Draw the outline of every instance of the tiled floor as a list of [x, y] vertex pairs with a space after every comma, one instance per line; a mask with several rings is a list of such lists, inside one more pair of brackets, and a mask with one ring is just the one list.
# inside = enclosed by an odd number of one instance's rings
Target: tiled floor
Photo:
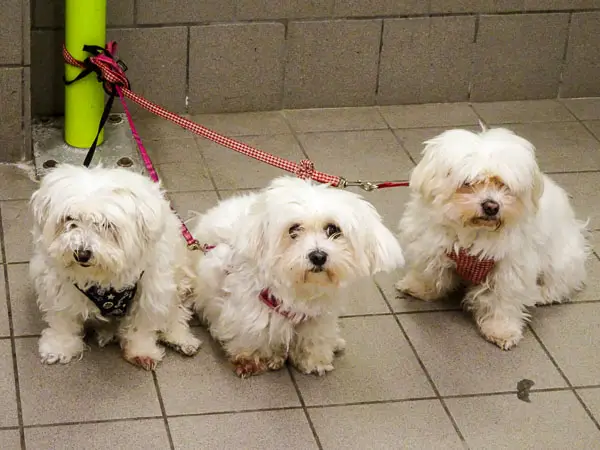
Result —
[[[7, 302], [0, 302], [0, 447], [4, 449], [118, 449], [346, 448], [592, 449], [600, 444], [600, 100], [583, 100], [411, 106], [294, 111], [195, 117], [202, 124], [295, 161], [309, 156], [321, 170], [353, 178], [380, 180], [405, 178], [418, 158], [422, 141], [451, 126], [475, 127], [479, 118], [491, 125], [506, 124], [537, 144], [541, 166], [569, 191], [581, 219], [589, 216], [595, 253], [589, 262], [590, 286], [571, 304], [538, 308], [520, 346], [506, 353], [482, 340], [469, 317], [460, 312], [456, 302], [429, 304], [397, 298], [392, 285], [398, 274], [377, 276], [348, 291], [348, 307], [342, 325], [349, 349], [336, 361], [336, 370], [322, 378], [302, 375], [290, 369], [246, 380], [235, 378], [218, 348], [200, 327], [195, 329], [206, 341], [198, 357], [189, 360], [171, 352], [155, 373], [146, 373], [122, 361], [117, 348], [91, 349], [82, 360], [66, 366], [42, 367], [36, 352], [36, 341], [42, 326], [26, 271], [31, 242], [27, 200], [35, 185], [13, 167], [0, 166], [0, 195], [3, 274], [0, 283]], [[281, 172], [199, 139], [167, 123], [141, 118], [140, 129], [179, 212], [202, 211], [238, 190], [262, 187]], [[389, 227], [395, 227], [408, 196], [404, 187], [365, 194], [382, 213]], [[534, 381], [529, 404], [517, 398], [517, 383], [524, 378]]]

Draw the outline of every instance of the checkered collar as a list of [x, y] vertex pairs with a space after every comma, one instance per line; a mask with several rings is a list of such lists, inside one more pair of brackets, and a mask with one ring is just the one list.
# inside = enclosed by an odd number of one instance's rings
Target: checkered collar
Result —
[[445, 253], [451, 260], [455, 262], [457, 274], [464, 280], [476, 285], [481, 284], [487, 277], [494, 268], [496, 261], [491, 258], [483, 258], [480, 253], [476, 255], [472, 255], [469, 251], [469, 249], [460, 248], [457, 253], [455, 249]]
[[[88, 298], [100, 311], [102, 316], [117, 317], [121, 317], [125, 315], [132, 301], [135, 297], [139, 280], [134, 285], [117, 291], [113, 286], [105, 287], [98, 285], [92, 285], [85, 289], [81, 289], [77, 284], [73, 285]], [[140, 278], [143, 274], [143, 271]]]

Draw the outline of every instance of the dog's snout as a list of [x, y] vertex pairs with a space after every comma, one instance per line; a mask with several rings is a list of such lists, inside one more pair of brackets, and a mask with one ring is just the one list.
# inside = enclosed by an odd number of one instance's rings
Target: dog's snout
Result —
[[482, 203], [482, 208], [484, 213], [488, 216], [494, 216], [498, 213], [500, 206], [496, 201], [491, 200], [487, 200]]
[[88, 263], [92, 256], [92, 252], [90, 250], [84, 249], [79, 249], [74, 252], [74, 259], [79, 263]]
[[319, 267], [323, 266], [326, 263], [327, 259], [327, 253], [321, 250], [312, 250], [308, 255], [308, 257], [311, 263], [316, 266]]

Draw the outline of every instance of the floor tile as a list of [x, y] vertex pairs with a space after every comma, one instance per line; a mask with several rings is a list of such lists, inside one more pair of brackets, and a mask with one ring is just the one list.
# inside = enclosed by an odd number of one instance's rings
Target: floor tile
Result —
[[[31, 180], [29, 176], [28, 172], [14, 165], [0, 163], [0, 200], [30, 199], [31, 195], [38, 187], [38, 183]], [[26, 168], [33, 173], [33, 167]]]
[[215, 191], [199, 191], [197, 192], [176, 192], [168, 194], [173, 206], [180, 216], [185, 220], [191, 217], [196, 213], [205, 213], [210, 208], [216, 205], [219, 200]]
[[[285, 171], [213, 143], [199, 141], [217, 188], [222, 189], [261, 188], [267, 185], [273, 178], [284, 175], [293, 175]], [[243, 136], [239, 141], [269, 153], [297, 163], [306, 158], [292, 134], [280, 135]]]
[[383, 313], [390, 313], [379, 291], [373, 281], [369, 278], [356, 281], [350, 286], [344, 289], [340, 296], [343, 300], [344, 306], [343, 315], [363, 315]]
[[[16, 341], [23, 419], [25, 425], [50, 424], [94, 420], [160, 416], [161, 412], [153, 381], [151, 374], [128, 363], [121, 357], [119, 346], [111, 346], [101, 349], [93, 346], [90, 351], [86, 351], [82, 360], [65, 365], [46, 366], [40, 363], [37, 350], [38, 338], [21, 338]], [[166, 360], [172, 358], [173, 354], [168, 354]]]
[[600, 231], [593, 231], [590, 236], [590, 242], [596, 254], [600, 256]]
[[157, 370], [157, 375], [167, 415], [231, 411], [299, 406], [298, 398], [287, 370], [276, 371], [245, 379], [240, 379], [235, 375], [220, 346], [212, 340], [204, 329], [196, 329], [204, 343], [198, 355], [192, 359], [173, 355], [165, 360]]
[[146, 145], [149, 154], [154, 164], [176, 163], [180, 162], [184, 163], [203, 164], [202, 155], [197, 145], [196, 140], [192, 137], [182, 138], [161, 139], [149, 141]]
[[116, 450], [169, 449], [169, 443], [163, 418], [128, 421], [122, 421], [106, 423], [85, 423], [73, 425], [30, 428], [25, 429], [25, 439], [28, 450], [45, 450], [49, 449], [74, 450], [86, 449], [95, 450], [112, 449]]
[[[170, 139], [187, 138], [194, 137], [193, 133], [177, 125], [172, 122], [159, 117], [141, 117], [136, 119], [135, 124], [138, 132], [142, 140]], [[188, 116], [184, 115], [182, 116], [188, 118]]]
[[29, 276], [29, 264], [12, 264], [7, 266], [10, 291], [13, 328], [15, 336], [28, 335], [38, 335], [46, 327], [36, 302], [37, 301], [35, 292]]
[[591, 132], [596, 138], [600, 140], [600, 120], [591, 120], [593, 121], [589, 121], [583, 122], [584, 124]]
[[350, 318], [341, 320], [341, 334], [347, 342], [346, 350], [337, 357], [334, 362], [335, 370], [322, 377], [310, 376], [295, 373], [295, 378], [306, 405], [321, 405], [371, 401], [391, 400], [434, 396], [427, 379], [393, 317], [387, 316], [374, 317]]
[[379, 109], [391, 128], [414, 128], [437, 127], [450, 127], [466, 125], [472, 126], [476, 126], [479, 120], [476, 114], [470, 106], [466, 103], [448, 103], [444, 104], [401, 105], [397, 106], [383, 106]]
[[0, 442], [2, 442], [2, 446], [3, 450], [21, 450], [20, 433], [18, 430], [2, 430], [0, 433]]
[[205, 190], [213, 190], [214, 188], [210, 179], [207, 168], [203, 162], [198, 163], [180, 162], [179, 163], [159, 164], [156, 165], [157, 172], [168, 192]]
[[7, 305], [6, 298], [6, 293], [4, 276], [3, 272], [0, 276], [0, 336], [10, 336], [10, 327], [9, 322]]
[[569, 195], [578, 219], [585, 221], [589, 219], [589, 224], [588, 226], [590, 230], [600, 230], [600, 211], [596, 205], [600, 205], [600, 191], [597, 186], [600, 186], [600, 173], [579, 173], [575, 174], [554, 174], [550, 177], [566, 190]]
[[473, 107], [475, 110], [488, 125], [495, 124], [502, 124], [515, 123], [575, 121], [576, 119], [562, 103], [556, 100], [532, 100], [528, 101], [514, 101], [483, 103], [474, 103]]
[[407, 178], [413, 164], [396, 140], [391, 131], [387, 130], [371, 130], [367, 131], [333, 132], [302, 134], [298, 137], [308, 155], [314, 163], [317, 170], [344, 177], [348, 180], [365, 180], [374, 181], [403, 180]]
[[7, 262], [24, 262], [29, 260], [32, 252], [32, 240], [31, 236], [32, 224], [32, 219], [29, 212], [28, 201], [23, 200], [15, 201], [3, 202], [1, 206], [2, 210], [2, 222], [4, 234], [4, 239]]
[[11, 343], [8, 339], [0, 340], [0, 427], [18, 426], [18, 422], [16, 396]]
[[482, 397], [449, 399], [445, 401], [469, 445], [473, 449], [588, 449], [597, 447], [600, 437], [600, 433], [583, 409], [571, 391], [531, 393], [531, 403], [521, 401], [514, 395], [506, 395]]
[[593, 388], [591, 389], [582, 389], [576, 390], [596, 420], [600, 420], [600, 388]]
[[220, 114], [204, 114], [192, 116], [192, 120], [197, 123], [216, 132], [229, 136], [271, 135], [276, 134], [287, 134], [291, 132], [281, 111], [264, 111], [259, 112], [238, 113]]
[[[406, 150], [417, 163], [421, 158], [421, 154], [425, 147], [425, 141], [437, 136], [443, 132], [457, 127], [435, 127], [433, 128], [407, 129], [397, 129], [393, 130], [396, 136]], [[466, 129], [475, 132], [479, 132], [480, 128], [476, 126], [461, 126], [457, 128]]]
[[571, 298], [572, 302], [591, 301], [600, 300], [600, 260], [593, 255], [587, 260], [587, 278], [586, 285], [583, 291], [578, 293]]
[[456, 395], [482, 393], [516, 391], [517, 382], [526, 378], [534, 381], [536, 388], [565, 387], [564, 381], [531, 333], [526, 332], [522, 341], [509, 352], [503, 351], [481, 337], [470, 315], [460, 312], [435, 312], [399, 316], [400, 321], [426, 368], [442, 395]]
[[358, 107], [356, 108], [332, 108], [320, 109], [286, 110], [285, 114], [290, 124], [295, 131], [300, 133], [313, 132], [340, 131], [375, 129], [387, 129], [387, 124], [379, 112], [377, 107]]
[[285, 410], [283, 411], [268, 411], [188, 417], [170, 418], [169, 423], [175, 448], [179, 450], [195, 450], [199, 448], [222, 449], [242, 448], [247, 449], [272, 449], [285, 447], [287, 449], [317, 449], [316, 444], [305, 416], [303, 410]]
[[[398, 225], [404, 211], [405, 206], [410, 198], [410, 187], [401, 186], [381, 189], [371, 192], [365, 192], [357, 188], [352, 188], [353, 191], [361, 195], [375, 207], [383, 219], [383, 222], [390, 231], [397, 233], [398, 229]], [[408, 180], [408, 175], [403, 180]]]
[[409, 297], [404, 296], [398, 292], [394, 285], [402, 278], [402, 269], [391, 273], [382, 273], [375, 275], [375, 280], [382, 290], [387, 300], [394, 311], [399, 313], [404, 312], [425, 311], [448, 310], [460, 310], [460, 304], [461, 298], [454, 296], [451, 298], [438, 301], [428, 302]]
[[579, 386], [600, 384], [600, 354], [598, 350], [600, 343], [600, 330], [597, 325], [600, 314], [600, 303], [555, 305], [537, 309], [531, 325], [559, 366], [573, 385]]
[[560, 101], [580, 120], [600, 120], [600, 98], [581, 98], [579, 99], [564, 99]]
[[434, 449], [462, 449], [461, 442], [443, 408], [438, 400], [425, 400], [383, 404], [375, 404], [318, 408], [310, 408], [309, 413], [323, 447], [327, 449], [365, 449], [369, 448], [386, 449]]
[[536, 155], [541, 169], [546, 172], [565, 172], [600, 169], [600, 143], [579, 122], [561, 122], [555, 123], [515, 124], [506, 127], [532, 142], [536, 148]]

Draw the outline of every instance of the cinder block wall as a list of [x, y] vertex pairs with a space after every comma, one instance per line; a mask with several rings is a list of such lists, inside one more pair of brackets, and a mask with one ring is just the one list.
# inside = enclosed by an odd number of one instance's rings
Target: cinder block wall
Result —
[[0, 162], [8, 161], [12, 162], [29, 158], [31, 150], [31, 140], [30, 80], [30, 7], [29, 0], [2, 0], [0, 12]]

